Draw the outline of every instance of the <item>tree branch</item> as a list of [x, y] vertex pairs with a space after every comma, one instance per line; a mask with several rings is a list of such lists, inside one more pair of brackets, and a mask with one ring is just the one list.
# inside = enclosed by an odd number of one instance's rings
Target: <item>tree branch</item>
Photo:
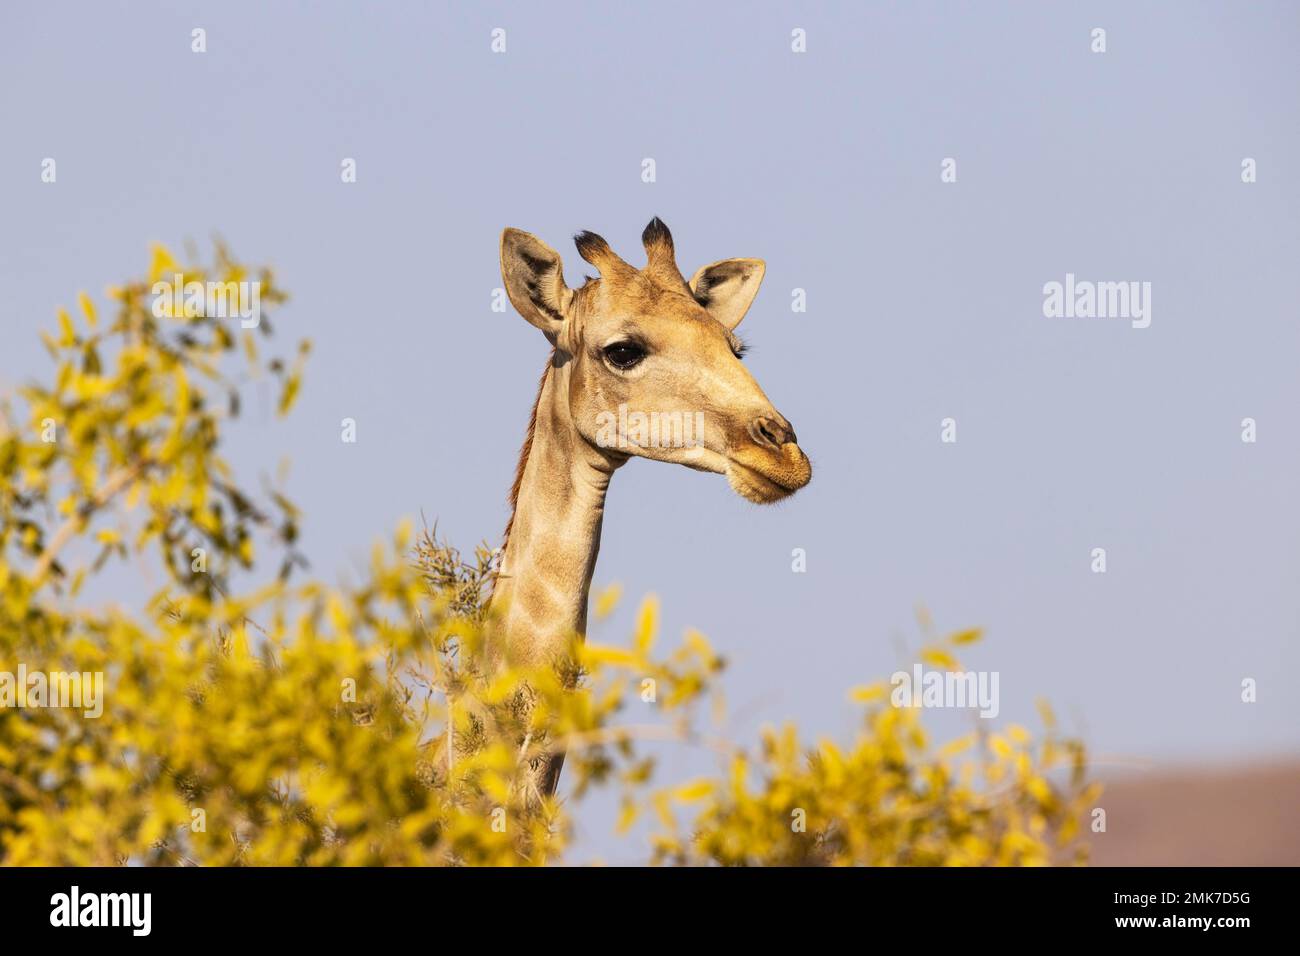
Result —
[[58, 554], [76, 534], [79, 526], [105, 505], [117, 494], [140, 475], [148, 465], [146, 460], [116, 470], [95, 493], [90, 500], [61, 525], [40, 556], [32, 572], [32, 578], [39, 587]]

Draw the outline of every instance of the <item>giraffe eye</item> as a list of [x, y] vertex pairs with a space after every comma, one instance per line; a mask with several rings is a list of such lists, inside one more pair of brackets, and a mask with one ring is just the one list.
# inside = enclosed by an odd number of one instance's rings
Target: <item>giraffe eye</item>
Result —
[[638, 364], [645, 358], [646, 352], [643, 347], [633, 342], [619, 342], [605, 348], [604, 353], [606, 358], [612, 365], [621, 370], [629, 370]]

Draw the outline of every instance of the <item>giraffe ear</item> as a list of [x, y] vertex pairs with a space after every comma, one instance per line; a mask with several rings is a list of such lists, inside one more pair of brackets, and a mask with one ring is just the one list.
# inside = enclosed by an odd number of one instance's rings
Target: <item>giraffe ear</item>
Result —
[[558, 335], [574, 294], [565, 284], [560, 256], [556, 251], [527, 232], [512, 228], [503, 230], [500, 247], [501, 268], [507, 294], [513, 305], [528, 322], [541, 330], [552, 340]]
[[765, 272], [765, 263], [759, 259], [737, 258], [723, 260], [701, 267], [688, 284], [695, 299], [719, 322], [729, 330], [738, 326], [755, 298]]

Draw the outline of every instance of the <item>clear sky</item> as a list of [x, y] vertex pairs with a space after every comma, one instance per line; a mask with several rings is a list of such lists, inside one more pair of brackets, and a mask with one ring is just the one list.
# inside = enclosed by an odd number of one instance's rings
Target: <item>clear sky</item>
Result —
[[[589, 228], [639, 263], [641, 228], [656, 214], [672, 227], [683, 272], [728, 255], [765, 258], [768, 277], [740, 331], [753, 348], [746, 360], [815, 463], [813, 484], [782, 505], [764, 510], [735, 497], [722, 478], [637, 460], [614, 477], [596, 580], [662, 596], [667, 638], [695, 625], [729, 657], [730, 734], [750, 740], [760, 723], [794, 718], [809, 732], [847, 737], [856, 719], [846, 689], [888, 675], [917, 636], [915, 608], [926, 606], [941, 629], [986, 628], [966, 666], [1000, 672], [1001, 718], [1035, 725], [1033, 699], [1044, 695], [1112, 766], [1216, 761], [1300, 752], [1300, 500], [1300, 318], [1296, 286], [1300, 249], [1300, 7], [1287, 3], [996, 4], [758, 3], [18, 3], [0, 11], [0, 385], [7, 387], [49, 369], [36, 333], [62, 304], [145, 270], [148, 245], [223, 235], [246, 262], [271, 262], [294, 300], [276, 319], [284, 340], [308, 334], [316, 345], [301, 403], [287, 423], [255, 412], [237, 426], [230, 457], [252, 477], [293, 460], [289, 487], [306, 512], [305, 546], [317, 575], [337, 580], [400, 518], [425, 513], [462, 547], [501, 535], [506, 495], [547, 345], [517, 314], [491, 312], [501, 228], [526, 228], [559, 250], [575, 284], [584, 272], [568, 237]], [[1151, 282], [1151, 321], [1044, 317], [1043, 285], [1078, 279]], [[587, 850], [617, 861], [642, 854], [609, 838], [610, 801], [597, 799], [581, 827]], [[669, 777], [712, 769], [712, 755], [671, 751]], [[634, 602], [595, 636], [625, 641]], [[341, 418], [358, 421], [358, 444], [340, 442]], [[1244, 677], [1259, 681], [1258, 703], [1240, 702]], [[57, 159], [57, 184], [39, 181], [43, 158]], [[358, 182], [339, 181], [343, 157], [357, 160]], [[940, 442], [940, 421], [957, 420], [957, 443]], [[207, 30], [207, 53], [191, 53], [192, 28]], [[1241, 442], [1242, 418], [1257, 420], [1258, 442]], [[791, 572], [791, 549], [806, 549], [807, 573]], [[1107, 549], [1107, 573], [1090, 570], [1095, 547]], [[807, 53], [791, 52], [792, 29], [806, 30]], [[491, 30], [506, 30], [506, 53], [491, 52]], [[1106, 53], [1091, 52], [1094, 27], [1106, 29]], [[1256, 160], [1257, 183], [1241, 182], [1245, 157]], [[793, 289], [806, 289], [807, 312], [791, 311]], [[656, 160], [657, 182], [641, 182], [644, 158]], [[940, 181], [946, 157], [956, 159], [957, 182]]]

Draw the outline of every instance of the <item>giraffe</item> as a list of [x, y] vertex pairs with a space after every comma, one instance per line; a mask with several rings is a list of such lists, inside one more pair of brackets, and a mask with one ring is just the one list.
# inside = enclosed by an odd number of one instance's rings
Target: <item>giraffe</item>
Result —
[[[642, 233], [648, 263], [639, 270], [621, 259], [600, 236], [585, 231], [574, 237], [577, 250], [600, 274], [575, 290], [565, 284], [560, 254], [529, 233], [507, 227], [501, 237], [500, 254], [505, 290], [515, 309], [547, 338], [553, 349], [542, 376], [510, 496], [512, 509], [491, 608], [501, 613], [490, 646], [494, 661], [525, 667], [545, 666], [561, 657], [586, 631], [588, 596], [599, 545], [607, 488], [615, 471], [635, 456], [725, 475], [733, 490], [750, 501], [767, 504], [787, 497], [811, 481], [811, 466], [789, 422], [777, 411], [740, 359], [745, 348], [734, 332], [753, 301], [766, 269], [762, 259], [726, 259], [701, 267], [687, 283], [676, 265], [672, 235], [657, 217]], [[563, 756], [542, 769], [540, 791], [553, 794]]]

